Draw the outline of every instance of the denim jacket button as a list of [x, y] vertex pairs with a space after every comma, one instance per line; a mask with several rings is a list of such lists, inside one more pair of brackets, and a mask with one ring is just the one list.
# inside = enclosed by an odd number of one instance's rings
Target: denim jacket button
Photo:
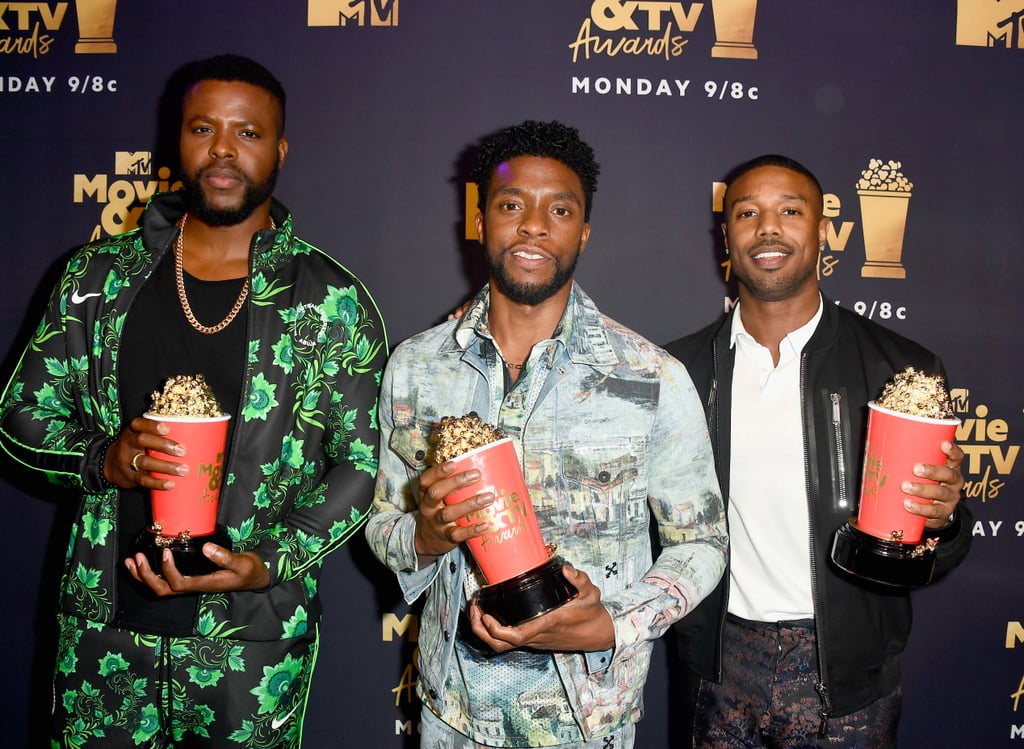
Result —
[[607, 483], [611, 477], [609, 471], [601, 471], [598, 475], [598, 480], [602, 483]]
[[415, 454], [415, 459], [418, 461], [423, 461], [425, 457], [425, 451], [421, 450], [417, 450]]

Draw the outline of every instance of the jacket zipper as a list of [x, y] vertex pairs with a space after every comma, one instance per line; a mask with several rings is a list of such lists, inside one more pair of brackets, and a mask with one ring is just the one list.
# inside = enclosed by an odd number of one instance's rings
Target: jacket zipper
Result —
[[[827, 671], [825, 649], [822, 643], [823, 639], [822, 620], [817, 613], [821, 611], [818, 578], [818, 571], [814, 553], [814, 517], [813, 496], [809, 482], [810, 473], [807, 469], [809, 465], [810, 455], [806, 430], [808, 403], [806, 389], [806, 375], [807, 355], [801, 353], [800, 370], [801, 414], [804, 427], [803, 433], [805, 468], [805, 486], [808, 505], [808, 526], [812, 596], [815, 624], [815, 638], [818, 661], [818, 683], [814, 686], [821, 699], [820, 720], [818, 738], [826, 738], [828, 733], [828, 722], [832, 713], [830, 697], [825, 678]], [[838, 431], [838, 402], [833, 395], [833, 426]]]
[[849, 508], [849, 499], [847, 495], [847, 490], [845, 456], [842, 432], [842, 424], [840, 403], [842, 396], [838, 393], [831, 393], [832, 411], [832, 421], [834, 441], [836, 452], [838, 494], [838, 507], [844, 510]]

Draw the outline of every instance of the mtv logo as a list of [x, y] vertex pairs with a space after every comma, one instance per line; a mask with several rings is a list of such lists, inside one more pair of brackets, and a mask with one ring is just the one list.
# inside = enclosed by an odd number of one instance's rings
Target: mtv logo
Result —
[[950, 395], [954, 411], [958, 413], [964, 413], [968, 412], [970, 407], [969, 396], [969, 389], [965, 388], [954, 388], [950, 390]]
[[1004, 47], [1008, 49], [1024, 49], [1024, 34], [1021, 29], [1024, 24], [1024, 0], [957, 0], [956, 44], [963, 46]]
[[308, 0], [307, 13], [307, 26], [329, 26], [333, 27], [350, 25], [378, 27], [387, 26], [397, 26], [399, 18], [399, 0]]
[[152, 159], [151, 152], [125, 152], [119, 151], [115, 153], [115, 175], [123, 175], [142, 176], [151, 174], [151, 167]]

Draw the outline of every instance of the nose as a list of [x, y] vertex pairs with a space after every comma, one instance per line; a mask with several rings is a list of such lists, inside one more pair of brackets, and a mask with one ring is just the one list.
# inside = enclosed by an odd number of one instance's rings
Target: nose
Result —
[[528, 236], [546, 236], [549, 230], [547, 210], [543, 207], [530, 205], [524, 205], [519, 226], [519, 233]]
[[757, 230], [759, 236], [766, 236], [771, 235], [776, 236], [782, 233], [778, 217], [774, 212], [769, 211], [765, 211], [759, 214]]
[[232, 158], [235, 154], [234, 145], [229, 135], [225, 133], [218, 132], [213, 138], [210, 144], [209, 155], [215, 159], [221, 159]]

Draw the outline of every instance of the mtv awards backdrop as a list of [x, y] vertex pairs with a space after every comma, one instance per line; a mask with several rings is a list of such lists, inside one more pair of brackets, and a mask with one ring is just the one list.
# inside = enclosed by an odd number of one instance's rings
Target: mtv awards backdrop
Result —
[[[972, 553], [952, 577], [915, 594], [915, 626], [904, 660], [902, 745], [909, 747], [1024, 747], [1024, 505], [1021, 501], [1024, 435], [1020, 284], [1024, 276], [1021, 124], [1024, 119], [1024, 0], [863, 0], [854, 4], [805, 0], [557, 0], [220, 0], [0, 2], [0, 195], [6, 218], [0, 236], [0, 344], [5, 382], [38, 318], [55, 275], [75, 245], [133, 227], [146, 198], [175, 184], [174, 111], [161, 98], [170, 75], [188, 60], [228, 51], [254, 56], [277, 74], [287, 88], [289, 155], [276, 194], [294, 213], [297, 232], [348, 265], [374, 292], [395, 343], [436, 322], [480, 287], [485, 277], [471, 219], [474, 211], [467, 167], [479, 138], [525, 118], [562, 120], [578, 127], [597, 152], [602, 169], [592, 220], [593, 232], [577, 276], [604, 311], [657, 342], [665, 342], [723, 315], [735, 293], [720, 237], [723, 177], [737, 163], [767, 151], [791, 155], [816, 171], [827, 194], [828, 240], [817, 273], [831, 300], [926, 344], [944, 358], [954, 390], [969, 504], [976, 520]], [[408, 747], [416, 745], [416, 615], [358, 537], [330, 559], [325, 572], [323, 638], [308, 714], [305, 747]], [[4, 608], [2, 746], [39, 746], [50, 705], [55, 589], [66, 540], [69, 499], [4, 461], [0, 483], [0, 593]], [[669, 747], [676, 728], [667, 647], [659, 643], [646, 692], [639, 747]]]

